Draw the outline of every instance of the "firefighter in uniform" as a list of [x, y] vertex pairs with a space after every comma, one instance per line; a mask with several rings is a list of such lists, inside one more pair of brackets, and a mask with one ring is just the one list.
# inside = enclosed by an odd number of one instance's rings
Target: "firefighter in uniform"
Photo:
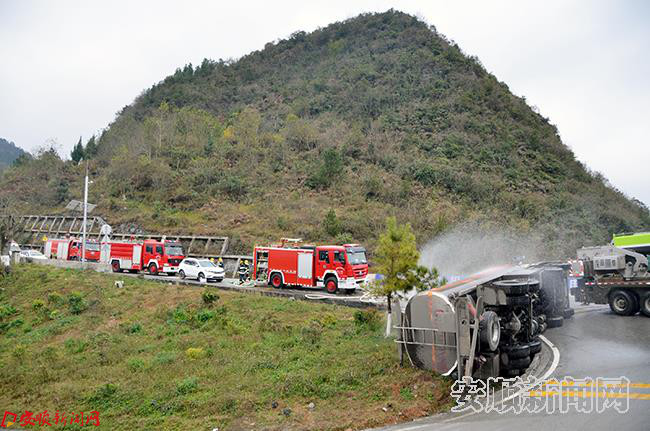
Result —
[[220, 256], [218, 259], [217, 266], [223, 269], [224, 269], [224, 265], [223, 260]]
[[249, 267], [248, 260], [242, 260], [240, 264], [238, 270], [239, 279], [240, 285], [244, 283], [248, 277]]

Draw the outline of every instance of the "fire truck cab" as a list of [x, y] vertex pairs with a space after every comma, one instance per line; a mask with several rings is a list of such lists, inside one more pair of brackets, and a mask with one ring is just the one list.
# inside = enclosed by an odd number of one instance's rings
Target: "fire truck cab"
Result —
[[338, 290], [352, 291], [364, 283], [368, 272], [368, 266], [364, 247], [356, 244], [313, 246], [287, 246], [284, 240], [281, 245], [268, 247], [256, 247], [254, 251], [253, 274], [256, 280], [265, 282], [276, 288], [280, 288], [284, 286], [298, 286], [312, 288], [324, 288], [330, 293], [334, 293]]
[[110, 264], [114, 272], [120, 272], [124, 270], [134, 272], [146, 270], [153, 275], [160, 273], [172, 275], [177, 274], [179, 264], [184, 258], [184, 252], [181, 244], [170, 240], [161, 241], [150, 239], [142, 241], [130, 242], [112, 242], [108, 243], [108, 258], [106, 259]]

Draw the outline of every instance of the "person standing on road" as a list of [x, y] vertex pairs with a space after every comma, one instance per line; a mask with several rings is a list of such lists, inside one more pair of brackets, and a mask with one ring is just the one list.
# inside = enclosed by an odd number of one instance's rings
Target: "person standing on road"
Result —
[[239, 280], [240, 284], [244, 283], [248, 277], [249, 267], [248, 260], [246, 259], [242, 261], [241, 262], [238, 269]]
[[218, 259], [217, 266], [223, 269], [224, 269], [224, 265], [223, 260], [220, 256]]

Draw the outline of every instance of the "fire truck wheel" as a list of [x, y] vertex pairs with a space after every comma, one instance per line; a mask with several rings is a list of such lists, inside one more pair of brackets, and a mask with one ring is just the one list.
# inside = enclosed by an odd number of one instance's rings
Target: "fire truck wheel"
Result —
[[282, 278], [280, 274], [279, 273], [276, 273], [272, 274], [270, 281], [271, 286], [277, 289], [280, 289], [282, 286]]
[[325, 286], [328, 293], [333, 294], [337, 292], [338, 288], [338, 286], [336, 278], [332, 277], [325, 279]]
[[150, 275], [157, 275], [158, 271], [158, 267], [153, 263], [151, 263], [148, 268], [148, 271]]
[[641, 311], [646, 317], [650, 317], [650, 291], [648, 291], [643, 294], [641, 298], [641, 302], [640, 307], [641, 307]]
[[560, 327], [564, 325], [563, 324], [564, 318], [561, 316], [554, 316], [556, 317], [551, 317], [547, 318], [547, 327], [550, 328]]
[[184, 280], [186, 277], [184, 270], [180, 270], [179, 273], [179, 277]]
[[119, 261], [113, 261], [111, 265], [112, 271], [115, 272], [120, 272], [120, 266]]
[[625, 316], [629, 316], [635, 314], [638, 309], [638, 303], [635, 295], [625, 290], [616, 290], [609, 295], [609, 303], [611, 310], [615, 313], [619, 315]]

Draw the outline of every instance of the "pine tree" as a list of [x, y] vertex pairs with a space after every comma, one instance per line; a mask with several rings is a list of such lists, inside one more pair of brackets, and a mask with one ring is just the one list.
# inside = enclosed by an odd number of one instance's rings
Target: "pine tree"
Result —
[[96, 142], [94, 134], [88, 141], [85, 148], [84, 153], [84, 159], [90, 159], [94, 157], [97, 153], [98, 148]]
[[386, 297], [388, 306], [387, 310], [388, 314], [386, 333], [387, 337], [390, 333], [391, 321], [391, 303], [393, 294], [397, 292], [405, 292], [412, 289], [423, 290], [437, 287], [440, 282], [436, 268], [431, 270], [418, 265], [419, 253], [417, 249], [416, 238], [409, 224], [398, 225], [395, 217], [388, 217], [386, 231], [380, 235], [374, 259], [377, 273], [381, 274], [383, 278], [370, 287], [375, 295]]
[[74, 162], [78, 163], [82, 160], [84, 159], [85, 155], [84, 148], [82, 143], [82, 139], [81, 136], [78, 142], [73, 149], [71, 153], [71, 158]]

